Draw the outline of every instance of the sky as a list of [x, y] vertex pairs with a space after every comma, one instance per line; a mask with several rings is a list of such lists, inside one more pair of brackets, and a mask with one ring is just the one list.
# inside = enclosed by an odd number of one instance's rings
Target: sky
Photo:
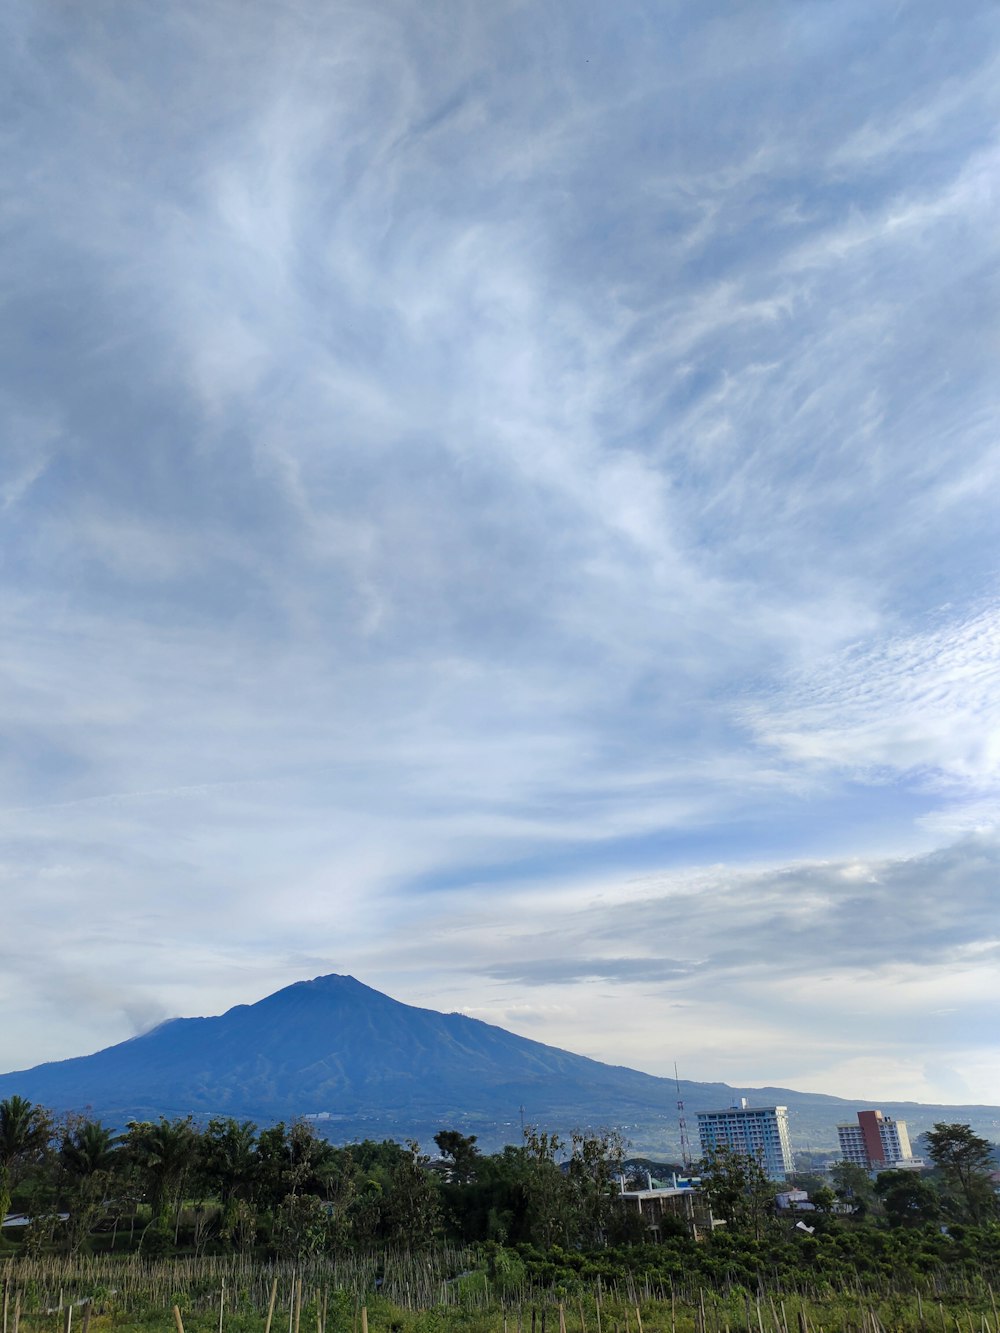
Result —
[[232, 0], [119, 3], [10, 0], [0, 15], [0, 352], [0, 1070], [87, 1053], [176, 1015], [213, 1014], [305, 977], [344, 972], [411, 1004], [467, 1013], [563, 1048], [656, 1073], [880, 1099], [1000, 1103], [1000, 380], [1000, 9], [969, 0], [958, 17], [930, 0], [667, 2]]

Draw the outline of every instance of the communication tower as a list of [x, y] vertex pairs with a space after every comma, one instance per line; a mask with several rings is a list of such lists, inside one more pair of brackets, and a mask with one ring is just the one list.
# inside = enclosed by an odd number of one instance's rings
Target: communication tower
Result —
[[681, 1157], [683, 1165], [687, 1168], [691, 1167], [692, 1158], [685, 1117], [685, 1107], [679, 1080], [677, 1065], [675, 1060], [674, 1066], [677, 1101], [677, 1110]]

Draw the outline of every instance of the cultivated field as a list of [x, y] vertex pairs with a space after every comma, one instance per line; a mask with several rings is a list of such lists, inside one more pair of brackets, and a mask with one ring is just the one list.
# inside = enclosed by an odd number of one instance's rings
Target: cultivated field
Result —
[[929, 1333], [1000, 1333], [994, 1290], [985, 1279], [967, 1274], [943, 1283], [929, 1277], [922, 1290], [884, 1278], [869, 1286], [804, 1285], [796, 1290], [774, 1289], [763, 1273], [756, 1289], [736, 1284], [710, 1288], [676, 1282], [667, 1287], [631, 1279], [611, 1283], [571, 1281], [541, 1287], [490, 1274], [472, 1252], [443, 1248], [426, 1252], [387, 1251], [363, 1256], [316, 1260], [297, 1267], [228, 1258], [146, 1260], [136, 1257], [28, 1258], [0, 1261], [3, 1298], [2, 1333], [109, 1333], [133, 1329], [179, 1333], [456, 1333], [888, 1333], [894, 1330], [925, 1330]]

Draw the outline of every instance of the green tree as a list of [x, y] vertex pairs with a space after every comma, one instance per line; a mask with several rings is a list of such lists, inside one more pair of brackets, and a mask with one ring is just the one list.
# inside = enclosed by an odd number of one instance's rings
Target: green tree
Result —
[[237, 1199], [250, 1199], [254, 1194], [258, 1175], [256, 1155], [257, 1127], [250, 1121], [240, 1121], [230, 1118], [213, 1118], [201, 1134], [199, 1144], [199, 1170], [208, 1188], [218, 1199], [224, 1210]]
[[[196, 1168], [191, 1175], [200, 1195], [195, 1208], [193, 1241], [199, 1253], [218, 1233], [226, 1243], [243, 1252], [252, 1246], [256, 1238], [256, 1209], [253, 1201], [258, 1193], [259, 1173], [256, 1152], [257, 1126], [251, 1122], [219, 1117], [212, 1119], [199, 1136]], [[209, 1202], [218, 1199], [218, 1210]]]
[[566, 1174], [574, 1213], [572, 1242], [576, 1245], [585, 1247], [604, 1243], [613, 1215], [617, 1209], [618, 1181], [621, 1174], [625, 1153], [625, 1143], [619, 1131], [609, 1130], [593, 1133], [575, 1130], [572, 1135], [572, 1148]]
[[289, 1127], [281, 1122], [260, 1132], [256, 1149], [256, 1158], [262, 1201], [276, 1207], [290, 1194], [308, 1193], [320, 1195], [325, 1193], [326, 1178], [333, 1165], [336, 1152], [327, 1142], [316, 1135], [307, 1121], [295, 1121]]
[[977, 1224], [996, 1214], [996, 1200], [990, 1179], [993, 1163], [993, 1145], [986, 1139], [974, 1134], [968, 1124], [947, 1123], [939, 1122], [926, 1136], [928, 1154], [940, 1173], [947, 1195], [962, 1216]]
[[18, 1095], [0, 1101], [0, 1222], [8, 1212], [13, 1192], [29, 1168], [40, 1163], [44, 1157], [53, 1134], [52, 1114]]
[[837, 1202], [838, 1197], [835, 1191], [829, 1186], [824, 1185], [811, 1193], [811, 1201], [819, 1212], [829, 1216]]
[[408, 1154], [392, 1169], [382, 1208], [381, 1228], [385, 1240], [418, 1248], [430, 1242], [440, 1229], [442, 1215], [440, 1194], [436, 1179], [427, 1170], [428, 1159], [420, 1154], [418, 1145], [414, 1140], [407, 1143]]
[[481, 1155], [476, 1146], [477, 1136], [464, 1136], [455, 1130], [442, 1130], [434, 1136], [434, 1141], [450, 1170], [450, 1179], [457, 1184], [464, 1184], [474, 1178]]
[[719, 1146], [706, 1155], [699, 1167], [703, 1191], [715, 1216], [724, 1220], [733, 1232], [752, 1236], [759, 1240], [773, 1220], [776, 1185], [768, 1177], [759, 1159], [741, 1154], [726, 1146]]
[[[349, 1148], [331, 1149], [323, 1163], [324, 1202], [327, 1212], [327, 1244], [334, 1248], [342, 1247], [351, 1242], [354, 1228], [354, 1215], [358, 1199], [363, 1187], [363, 1176]], [[367, 1221], [372, 1221], [370, 1213]]]
[[911, 1171], [887, 1171], [879, 1174], [875, 1183], [875, 1190], [882, 1200], [887, 1218], [893, 1227], [918, 1227], [938, 1219], [941, 1214], [941, 1201], [937, 1190], [928, 1182], [921, 1179], [918, 1173]]
[[446, 1184], [442, 1190], [448, 1220], [457, 1236], [466, 1241], [488, 1241], [503, 1245], [529, 1241], [531, 1237], [529, 1210], [531, 1191], [529, 1182], [535, 1167], [525, 1148], [507, 1145], [500, 1153], [481, 1157], [478, 1161], [475, 1177], [462, 1185]]
[[110, 1184], [117, 1150], [122, 1140], [99, 1121], [81, 1118], [70, 1121], [64, 1129], [58, 1153], [58, 1160], [63, 1191], [69, 1214], [66, 1230], [67, 1241], [70, 1253], [75, 1254], [80, 1249], [101, 1215], [107, 1198], [111, 1195]]
[[320, 1199], [316, 1195], [305, 1193], [289, 1193], [276, 1211], [273, 1232], [273, 1238], [277, 1251], [281, 1256], [298, 1262], [323, 1250], [326, 1238], [326, 1212]]
[[567, 1178], [555, 1159], [565, 1146], [557, 1134], [541, 1131], [533, 1126], [526, 1126], [524, 1132], [524, 1150], [518, 1164], [521, 1168], [519, 1185], [526, 1203], [527, 1239], [547, 1249], [556, 1242], [567, 1244], [570, 1238], [572, 1214], [572, 1203]]
[[69, 1123], [64, 1130], [59, 1149], [59, 1162], [65, 1173], [72, 1179], [79, 1179], [110, 1170], [114, 1160], [114, 1155], [122, 1139], [99, 1121], [80, 1119]]
[[876, 1198], [873, 1182], [865, 1168], [854, 1163], [842, 1161], [835, 1164], [831, 1170], [831, 1179], [838, 1198], [851, 1206], [856, 1214], [863, 1216], [869, 1213], [875, 1204]]
[[169, 1224], [173, 1222], [173, 1237], [176, 1244], [185, 1185], [197, 1163], [199, 1137], [190, 1117], [170, 1120], [162, 1116], [158, 1123], [129, 1121], [123, 1145], [125, 1152], [139, 1175], [151, 1213], [150, 1225], [163, 1235], [157, 1243], [160, 1249], [165, 1241], [169, 1242]]

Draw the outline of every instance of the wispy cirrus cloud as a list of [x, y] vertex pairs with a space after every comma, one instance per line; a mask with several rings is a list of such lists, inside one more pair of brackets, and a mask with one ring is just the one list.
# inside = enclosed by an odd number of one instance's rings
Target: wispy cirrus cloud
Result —
[[[481, 10], [234, 5], [114, 12], [7, 7], [0, 46], [13, 112], [2, 145], [16, 189], [3, 204], [0, 533], [0, 822], [10, 847], [2, 906], [25, 948], [18, 993], [33, 996], [23, 1038], [0, 1033], [0, 1065], [80, 1049], [45, 998], [47, 949], [93, 970], [120, 969], [131, 1012], [209, 1008], [324, 967], [357, 971], [391, 989], [411, 984], [402, 949], [417, 926], [462, 891], [470, 927], [526, 884], [562, 915], [595, 989], [615, 985], [648, 954], [644, 986], [687, 985], [716, 959], [719, 977], [766, 975], [768, 958], [836, 932], [838, 880], [810, 864], [910, 864], [959, 832], [986, 827], [995, 782], [996, 422], [996, 13], [982, 3], [928, 44], [924, 3], [881, 14], [853, 2], [830, 11], [550, 7], [540, 21], [515, 4]], [[587, 907], [590, 886], [682, 868], [707, 875], [687, 951], [610, 936]], [[421, 993], [475, 1007], [486, 977], [500, 1013], [525, 1003], [557, 1016], [584, 984], [560, 951], [519, 955], [500, 940], [471, 980], [442, 952]], [[758, 1035], [741, 1018], [741, 1041], [763, 1061], [786, 1048], [787, 1005], [761, 1001]], [[780, 869], [750, 883], [782, 929], [742, 915], [730, 884], [762, 862]], [[94, 990], [94, 1043], [127, 1031], [126, 1009]], [[685, 937], [665, 906], [650, 928]], [[889, 968], [888, 928], [871, 967]]]
[[1000, 777], [1000, 613], [993, 605], [960, 620], [950, 608], [939, 614], [937, 625], [921, 633], [864, 643], [786, 682], [779, 696], [750, 705], [744, 717], [761, 740], [797, 761], [851, 770], [875, 782], [910, 775], [926, 783], [973, 796], [996, 791]]

